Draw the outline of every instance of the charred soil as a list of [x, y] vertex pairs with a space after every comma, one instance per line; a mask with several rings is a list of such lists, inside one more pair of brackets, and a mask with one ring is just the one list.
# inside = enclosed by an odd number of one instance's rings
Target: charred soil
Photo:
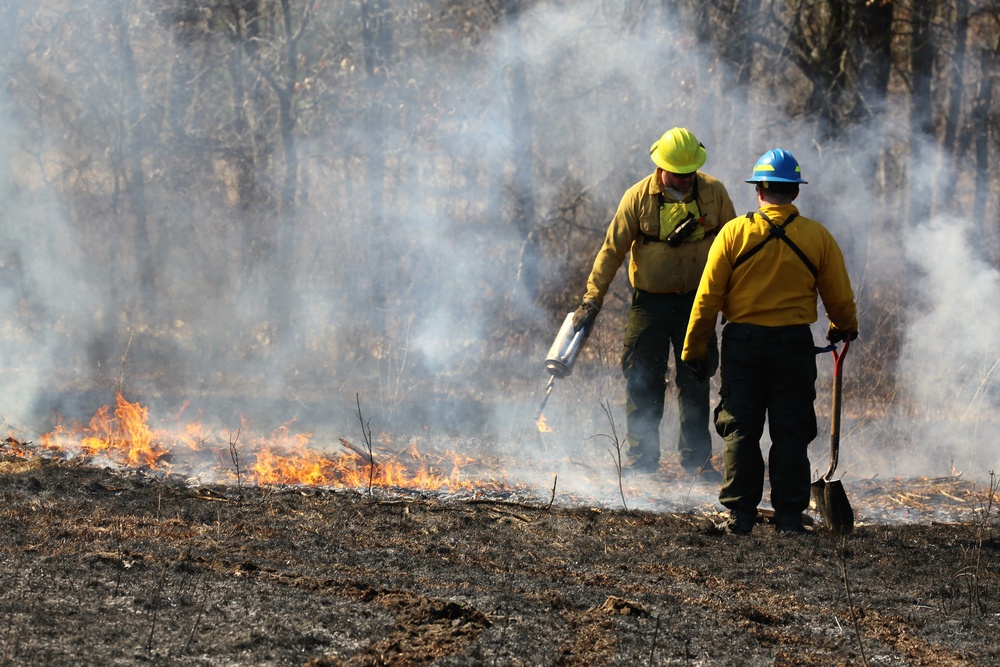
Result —
[[844, 540], [818, 530], [809, 536], [785, 536], [762, 524], [748, 537], [726, 534], [711, 513], [672, 514], [414, 494], [191, 486], [139, 474], [44, 459], [8, 460], [0, 464], [2, 548], [0, 622], [0, 665], [790, 665], [991, 665], [999, 662], [1000, 599], [994, 522], [861, 525]]

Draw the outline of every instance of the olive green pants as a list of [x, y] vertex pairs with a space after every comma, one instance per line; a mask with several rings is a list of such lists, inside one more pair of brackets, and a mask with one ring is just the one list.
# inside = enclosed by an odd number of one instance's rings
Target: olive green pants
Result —
[[760, 443], [766, 418], [772, 443], [768, 458], [768, 470], [771, 487], [771, 503], [777, 515], [798, 515], [809, 506], [811, 486], [808, 446], [818, 433], [815, 412], [816, 353], [809, 326], [771, 327], [729, 323], [723, 331], [721, 351], [721, 400], [715, 411], [716, 430], [723, 439], [724, 478], [719, 497], [722, 504], [730, 509], [754, 512], [762, 499], [765, 469]]
[[[678, 446], [682, 465], [689, 471], [697, 470], [711, 457], [712, 443], [709, 429], [710, 409], [710, 381], [699, 382], [680, 359], [695, 293], [673, 294], [655, 294], [636, 289], [629, 315], [621, 364], [626, 384], [626, 413], [629, 464], [639, 469], [654, 469], [659, 465], [660, 453], [659, 429], [664, 410], [668, 365], [671, 347], [673, 352], [680, 427]], [[708, 370], [710, 377], [718, 367], [717, 342], [714, 335], [709, 345]]]

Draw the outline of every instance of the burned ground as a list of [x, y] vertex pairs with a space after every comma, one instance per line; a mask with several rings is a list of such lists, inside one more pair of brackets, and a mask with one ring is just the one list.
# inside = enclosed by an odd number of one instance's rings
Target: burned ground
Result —
[[[863, 523], [845, 541], [825, 533], [789, 538], [761, 524], [749, 538], [725, 534], [711, 511], [678, 514], [432, 494], [193, 486], [151, 476], [41, 458], [7, 458], [0, 468], [2, 542], [0, 656], [6, 665], [742, 665], [988, 665], [1000, 660], [999, 550], [989, 506], [959, 522]], [[876, 488], [847, 488], [859, 504], [875, 503]]]

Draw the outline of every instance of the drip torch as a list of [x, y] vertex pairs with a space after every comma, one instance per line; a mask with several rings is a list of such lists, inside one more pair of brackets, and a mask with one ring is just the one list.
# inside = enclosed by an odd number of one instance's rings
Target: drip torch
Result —
[[545, 366], [550, 375], [542, 401], [535, 419], [536, 423], [541, 417], [548, 399], [554, 387], [554, 383], [557, 378], [564, 378], [571, 375], [573, 366], [578, 355], [590, 333], [593, 323], [578, 330], [573, 327], [573, 315], [571, 311], [565, 318], [553, 343], [546, 357]]

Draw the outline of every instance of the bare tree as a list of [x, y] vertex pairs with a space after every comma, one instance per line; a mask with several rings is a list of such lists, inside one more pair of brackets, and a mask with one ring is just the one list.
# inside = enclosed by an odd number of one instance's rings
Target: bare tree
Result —
[[989, 198], [995, 189], [991, 184], [991, 173], [995, 183], [996, 166], [991, 169], [991, 155], [996, 156], [998, 148], [998, 117], [995, 111], [994, 91], [998, 89], [996, 81], [1000, 67], [1000, 7], [993, 6], [976, 12], [973, 16], [976, 58], [980, 65], [970, 114], [971, 120], [967, 131], [972, 137], [972, 153], [974, 157], [974, 190], [971, 208], [971, 216], [976, 225], [974, 243], [990, 250], [995, 264], [1000, 262], [1000, 221], [995, 214], [992, 220], [988, 219], [987, 208]]
[[[257, 228], [262, 234], [263, 241], [251, 240], [261, 251], [255, 259], [260, 284], [266, 291], [271, 332], [277, 342], [287, 339], [290, 330], [288, 326], [295, 308], [293, 295], [286, 277], [292, 275], [297, 227], [297, 190], [299, 175], [298, 145], [295, 131], [298, 119], [295, 101], [301, 87], [299, 67], [300, 55], [299, 48], [313, 15], [315, 0], [308, 0], [296, 11], [289, 0], [279, 0], [262, 5], [254, 2], [243, 2], [235, 5], [236, 15], [243, 19], [236, 31], [236, 37], [253, 72], [267, 82], [276, 105], [273, 130], [279, 139], [282, 160], [278, 191], [277, 219], [272, 221], [276, 231], [266, 232], [261, 223]], [[257, 107], [258, 117], [253, 125], [244, 116], [237, 116], [239, 122], [255, 136], [267, 126], [259, 125], [269, 118], [266, 110]], [[243, 74], [243, 68], [237, 64], [230, 69], [238, 76]], [[246, 86], [242, 81], [236, 88], [246, 96]], [[273, 30], [265, 38], [262, 28], [266, 24]], [[241, 176], [244, 186], [250, 187], [249, 183]], [[246, 170], [246, 162], [239, 169]], [[273, 258], [273, 264], [265, 263]]]
[[506, 82], [513, 140], [512, 155], [514, 166], [510, 188], [513, 223], [523, 241], [518, 266], [518, 275], [520, 286], [531, 299], [536, 297], [539, 284], [539, 268], [540, 256], [537, 237], [534, 229], [536, 217], [533, 146], [533, 125], [527, 76], [521, 47], [520, 22], [521, 0], [501, 0], [499, 27], [505, 32], [508, 59]]
[[[365, 78], [369, 100], [365, 124], [365, 129], [368, 140], [365, 161], [365, 200], [368, 210], [367, 225], [374, 229], [383, 229], [385, 221], [386, 137], [387, 132], [385, 107], [386, 83], [389, 69], [392, 65], [393, 36], [392, 31], [392, 14], [387, 0], [361, 0], [360, 9], [362, 49]], [[369, 287], [373, 302], [370, 311], [376, 332], [383, 330], [386, 299], [383, 280], [373, 271], [368, 274], [371, 279]], [[376, 252], [375, 261], [386, 271], [391, 260], [391, 254], [380, 243], [380, 250]]]
[[[111, 0], [109, 7], [109, 18], [116, 41], [120, 81], [118, 105], [119, 116], [117, 141], [114, 154], [117, 165], [113, 201], [118, 202], [122, 196], [128, 202], [135, 236], [135, 259], [139, 276], [140, 302], [147, 314], [155, 311], [157, 258], [150, 239], [145, 176], [142, 164], [146, 152], [143, 117], [143, 100], [138, 79], [138, 72], [129, 31], [132, 6], [131, 0]], [[123, 210], [116, 206], [116, 210], [120, 215]]]
[[261, 34], [261, 13], [259, 0], [234, 0], [225, 6], [233, 46], [226, 59], [232, 91], [231, 104], [233, 122], [230, 149], [234, 167], [237, 205], [242, 221], [242, 247], [246, 249], [243, 257], [242, 274], [245, 282], [261, 281], [261, 269], [272, 261], [277, 243], [269, 223], [277, 213], [276, 199], [266, 188], [266, 173], [273, 150], [267, 135], [266, 108], [266, 92], [258, 82], [254, 70], [247, 64], [260, 62]]

